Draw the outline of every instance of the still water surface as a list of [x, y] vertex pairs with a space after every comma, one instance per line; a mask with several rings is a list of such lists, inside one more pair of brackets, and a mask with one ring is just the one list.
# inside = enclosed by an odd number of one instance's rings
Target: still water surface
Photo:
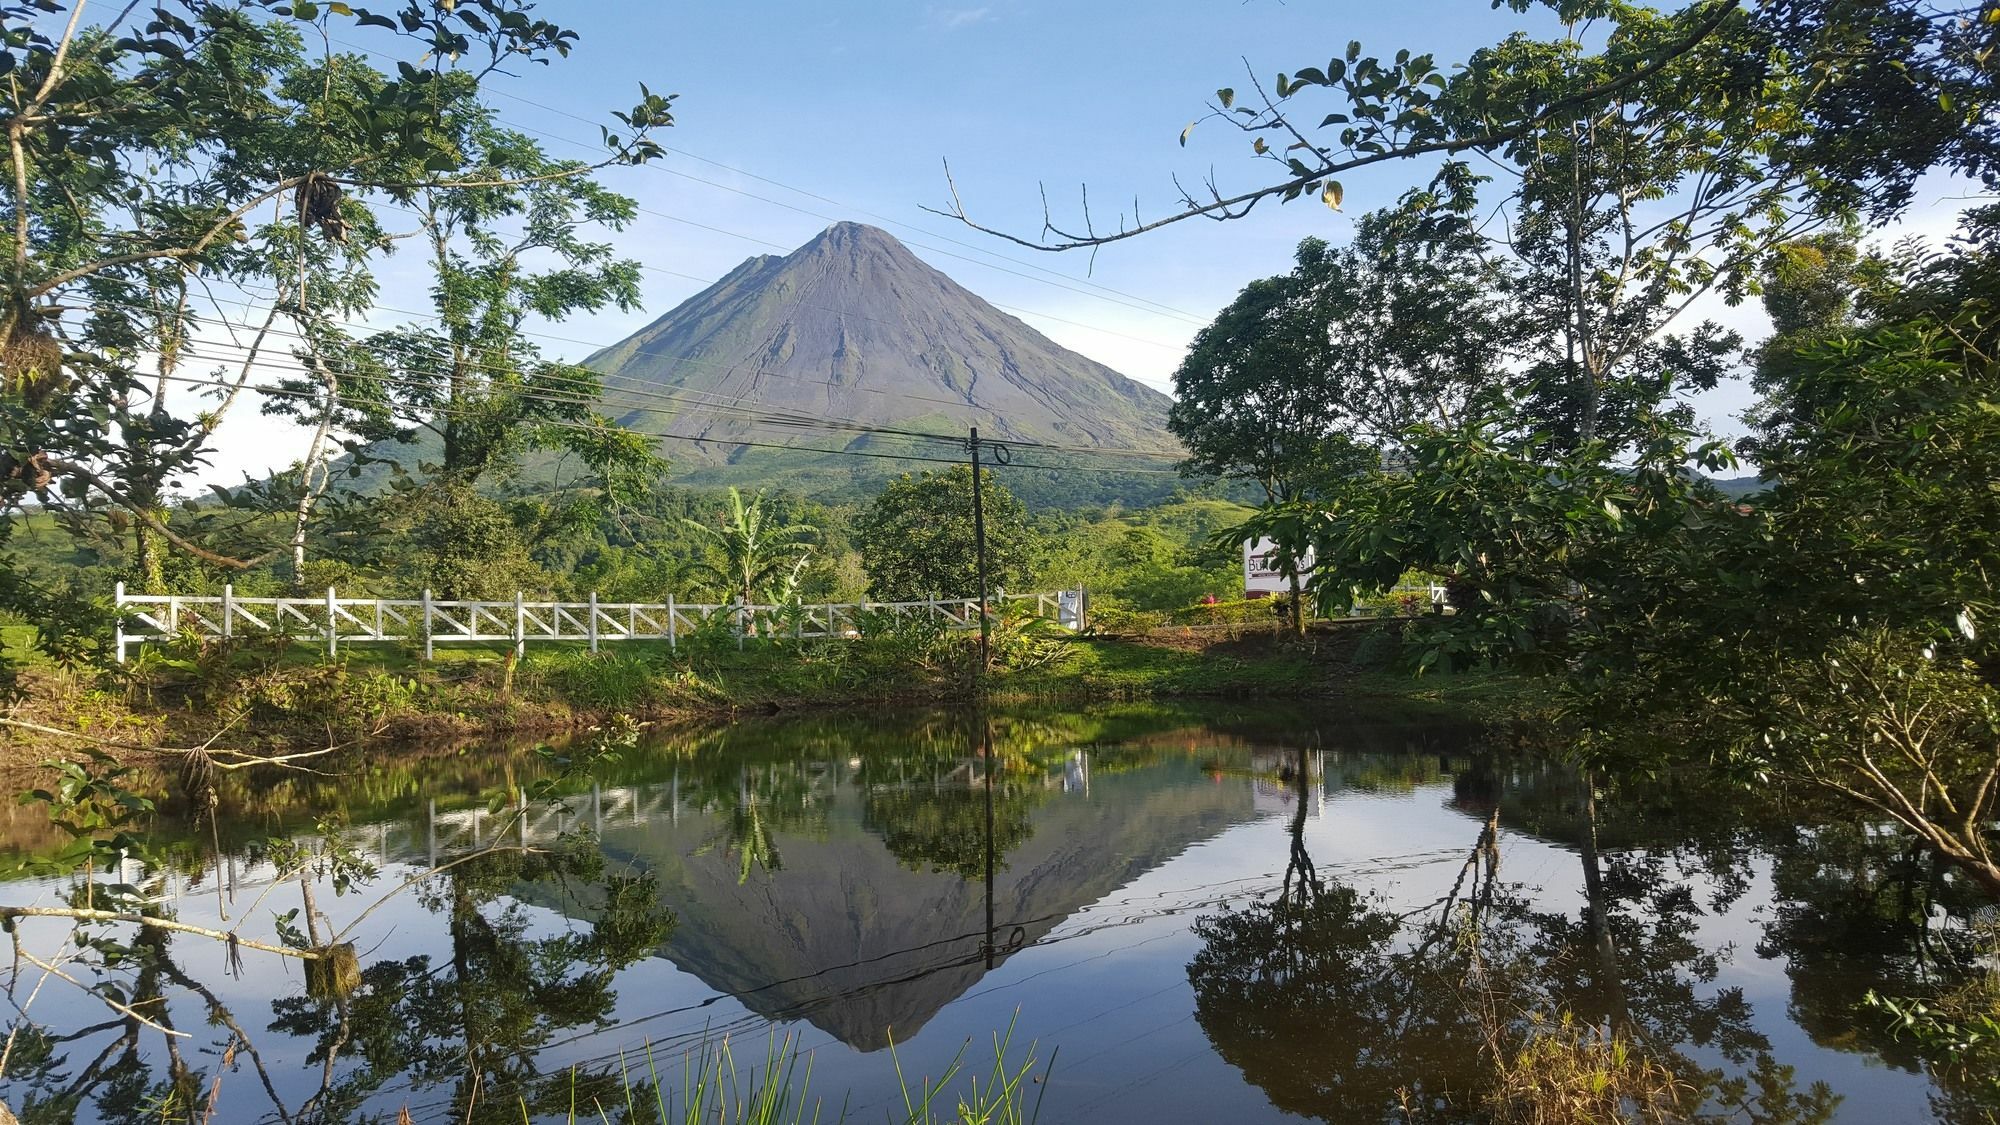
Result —
[[[54, 1122], [184, 1119], [213, 1098], [218, 1121], [479, 1120], [562, 1120], [573, 1092], [622, 1104], [618, 1074], [642, 1071], [646, 1050], [676, 1076], [684, 1050], [728, 1035], [740, 1061], [755, 1062], [773, 1033], [802, 1050], [827, 1119], [883, 1121], [900, 1098], [890, 1045], [910, 1079], [939, 1075], [959, 1052], [990, 1068], [994, 1033], [1013, 1028], [1015, 1061], [1042, 1060], [1041, 1121], [1398, 1120], [1404, 1099], [1452, 1118], [1483, 1080], [1480, 1029], [1470, 1013], [1466, 951], [1476, 947], [1502, 1011], [1567, 1009], [1635, 1031], [1690, 1073], [1710, 1069], [1768, 1095], [1751, 1120], [1909, 1121], [1974, 1117], [1963, 1092], [1934, 1084], [1858, 1004], [1868, 988], [1908, 993], [1965, 929], [1957, 887], [1853, 820], [1663, 781], [1591, 791], [1560, 768], [1498, 764], [1472, 731], [1344, 715], [1124, 705], [1094, 710], [997, 712], [984, 731], [961, 716], [934, 713], [765, 722], [644, 737], [585, 767], [525, 749], [487, 747], [389, 762], [344, 778], [281, 774], [226, 790], [218, 843], [164, 814], [152, 830], [170, 870], [123, 873], [163, 895], [181, 920], [275, 941], [280, 917], [300, 904], [254, 841], [338, 835], [381, 874], [344, 894], [322, 879], [314, 897], [335, 930], [415, 872], [474, 856], [386, 901], [353, 928], [362, 982], [340, 999], [310, 996], [297, 963], [178, 935], [103, 973], [185, 1037], [135, 1027], [80, 990], [52, 980], [27, 1010], [47, 1038], [23, 1040], [0, 1095]], [[22, 808], [6, 829], [17, 858], [60, 847], [38, 808]], [[0, 887], [7, 903], [53, 902], [61, 884], [21, 877]], [[28, 947], [52, 956], [66, 923], [25, 924]]]

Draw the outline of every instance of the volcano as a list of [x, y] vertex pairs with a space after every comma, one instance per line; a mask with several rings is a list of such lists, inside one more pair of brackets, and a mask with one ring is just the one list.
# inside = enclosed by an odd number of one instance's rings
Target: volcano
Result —
[[[1173, 477], [1157, 472], [1177, 460], [1179, 449], [1165, 428], [1169, 397], [1065, 348], [951, 280], [880, 228], [842, 221], [790, 254], [756, 256], [633, 335], [583, 361], [604, 376], [603, 412], [630, 429], [659, 436], [683, 483], [773, 485], [821, 495], [865, 488], [894, 473], [942, 466], [899, 456], [957, 458], [957, 447], [909, 435], [962, 436], [975, 425], [985, 438], [1063, 448], [1019, 451], [1020, 468], [1006, 478], [1025, 498], [1056, 484], [1067, 499], [1098, 502], [1172, 488]], [[1134, 449], [1158, 454], [1151, 463], [1130, 456]]]

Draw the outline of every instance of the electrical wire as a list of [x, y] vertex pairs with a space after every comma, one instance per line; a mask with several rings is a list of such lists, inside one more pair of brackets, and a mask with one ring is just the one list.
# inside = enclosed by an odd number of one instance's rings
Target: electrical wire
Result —
[[[693, 400], [665, 391], [634, 389], [622, 392], [644, 400], [664, 402], [673, 408], [643, 405], [627, 406], [628, 412], [677, 417], [683, 409], [699, 410], [730, 419], [759, 424], [879, 437], [899, 438], [961, 447], [967, 439], [956, 435], [932, 433], [808, 415], [757, 411], [735, 404], [741, 400], [714, 401]], [[183, 355], [255, 370], [264, 370], [303, 380], [313, 378], [309, 372], [269, 359], [218, 353], [215, 349], [249, 351], [251, 346], [217, 340], [183, 348]], [[595, 379], [552, 377], [552, 381], [577, 388], [571, 391], [510, 388], [506, 392], [518, 398], [558, 405], [595, 407], [602, 404]], [[1013, 448], [1143, 459], [1154, 461], [1174, 457], [1173, 451], [1062, 444], [1001, 438], [986, 443]], [[348, 376], [356, 381], [415, 387], [423, 386], [419, 376]], [[467, 369], [511, 376], [519, 373], [509, 368], [472, 362], [460, 364]], [[680, 437], [721, 445], [736, 444], [732, 439], [663, 434], [653, 436]], [[319, 399], [318, 392], [305, 392], [308, 397]], [[424, 358], [444, 358], [435, 354]]]
[[[743, 446], [796, 452], [957, 465], [965, 464], [965, 459], [928, 456], [919, 454], [826, 448], [754, 441], [736, 438], [714, 439], [682, 434], [654, 434], [635, 430], [647, 438], [711, 445]], [[1141, 475], [1179, 475], [1178, 470], [1054, 464], [1015, 461], [1000, 468], [1070, 472], [1085, 471], [1110, 476]], [[245, 383], [243, 389], [269, 397], [282, 397], [320, 402], [324, 397], [315, 392], [266, 384]], [[155, 376], [177, 384], [207, 387], [226, 390], [237, 385], [234, 380], [202, 379], [186, 376]], [[601, 427], [558, 420], [545, 420], [535, 424], [561, 429], [593, 433], [601, 432]], [[426, 413], [449, 417], [481, 417], [480, 412], [443, 406], [426, 408]], [[574, 404], [560, 399], [550, 401]]]
[[[981, 410], [976, 402], [910, 394], [905, 395], [879, 388], [862, 388], [827, 380], [811, 380], [792, 373], [773, 371], [761, 366], [743, 372], [741, 366], [679, 356], [683, 361], [725, 368], [725, 374], [733, 375], [741, 372], [751, 377], [791, 378], [806, 383], [889, 395], [895, 398]], [[740, 403], [741, 399], [730, 399], [720, 393], [682, 386], [672, 391], [641, 387], [619, 387], [615, 393], [624, 396], [685, 403], [690, 406], [710, 409]], [[1072, 452], [1099, 453], [1109, 456], [1128, 456], [1155, 459], [1180, 457], [1180, 450], [1046, 443], [1023, 439], [998, 439], [1012, 445]], [[866, 427], [866, 433], [902, 433], [941, 441], [956, 442], [963, 440], [954, 435], [925, 434], [911, 431], [901, 431], [848, 420], [828, 419], [815, 415], [785, 415], [787, 420], [835, 423], [850, 427]], [[379, 340], [362, 345], [403, 355], [407, 359], [444, 359], [448, 344], [440, 341], [429, 351], [411, 350], [417, 342], [405, 339], [396, 347], [385, 347]], [[505, 375], [518, 374], [511, 368], [454, 359], [453, 363], [463, 368]], [[335, 327], [367, 331], [379, 337], [394, 331], [352, 321], [333, 321]], [[258, 329], [262, 334], [287, 339], [304, 341], [309, 338], [302, 332], [272, 327]], [[204, 299], [247, 308], [260, 307], [248, 301], [239, 302], [211, 296]], [[155, 311], [142, 306], [99, 301], [103, 306], [125, 308], [142, 312]], [[212, 346], [233, 347], [248, 350], [248, 346], [232, 341], [212, 341]], [[440, 323], [442, 318], [429, 314], [406, 312], [410, 316]], [[578, 377], [567, 380], [579, 386], [597, 386], [596, 381]], [[715, 402], [689, 401], [687, 395], [703, 396]], [[249, 330], [249, 326], [231, 324], [232, 328]], [[642, 348], [636, 354], [647, 354]], [[571, 342], [590, 344], [581, 340]], [[596, 345], [601, 350], [608, 346]]]

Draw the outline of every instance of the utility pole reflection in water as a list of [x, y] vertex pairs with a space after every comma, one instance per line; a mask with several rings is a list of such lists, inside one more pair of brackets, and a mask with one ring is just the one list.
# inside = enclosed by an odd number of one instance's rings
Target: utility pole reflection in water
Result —
[[995, 917], [994, 894], [995, 859], [993, 775], [996, 763], [993, 748], [990, 722], [982, 703], [979, 714], [980, 743], [984, 757], [984, 867], [986, 930], [984, 946], [985, 968], [991, 972], [995, 962]]

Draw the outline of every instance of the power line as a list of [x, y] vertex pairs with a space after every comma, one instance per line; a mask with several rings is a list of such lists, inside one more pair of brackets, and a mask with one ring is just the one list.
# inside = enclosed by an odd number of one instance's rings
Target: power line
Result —
[[[641, 387], [620, 388], [622, 396], [671, 403], [681, 407], [759, 421], [883, 435], [895, 435], [955, 444], [962, 440], [957, 435], [913, 431], [843, 419], [793, 413], [763, 412], [741, 406], [742, 399], [684, 386], [673, 391]], [[336, 326], [373, 331], [378, 339], [360, 345], [411, 360], [449, 362], [461, 368], [505, 377], [521, 374], [517, 369], [448, 355], [444, 341], [423, 349], [416, 340], [382, 341], [379, 337], [389, 332], [349, 321], [335, 321]], [[1118, 457], [1154, 459], [1179, 457], [1178, 450], [1099, 445], [1081, 445], [1008, 438], [1000, 440], [1011, 446]], [[589, 404], [601, 404], [601, 386], [597, 379], [543, 375], [545, 379], [577, 388], [577, 394], [589, 396]], [[300, 341], [309, 339], [304, 333], [273, 327], [258, 329], [264, 335]], [[252, 365], [305, 377], [310, 373], [268, 361], [251, 359]], [[204, 341], [202, 346], [236, 349], [249, 355], [254, 348], [238, 341]], [[974, 402], [908, 395], [908, 399], [981, 409]], [[761, 367], [748, 371], [750, 376], [788, 377]], [[220, 362], [238, 362], [235, 357], [207, 356]], [[254, 307], [247, 303], [211, 298], [217, 302]], [[111, 306], [150, 311], [139, 306], [105, 303]], [[1005, 425], [1005, 420], [987, 409], [985, 413]], [[404, 376], [404, 381], [414, 385], [416, 376]], [[535, 392], [521, 391], [526, 397], [534, 397]], [[739, 368], [732, 365], [727, 372], [734, 374]], [[895, 394], [877, 389], [876, 393]]]
[[[927, 432], [803, 414], [758, 411], [709, 392], [681, 389], [682, 393], [630, 387], [623, 392], [638, 399], [661, 401], [680, 409], [705, 411], [727, 418], [765, 424], [877, 436], [906, 438], [956, 446], [964, 441], [959, 435]], [[313, 378], [304, 368], [288, 366], [275, 359], [258, 358], [251, 346], [233, 341], [204, 341], [185, 350], [188, 356], [267, 370], [298, 378]], [[603, 405], [597, 380], [546, 374], [541, 377], [559, 385], [555, 390], [514, 387], [507, 391], [518, 398], [555, 404], [597, 407]], [[1176, 457], [1175, 451], [1106, 446], [1077, 445], [1004, 438], [996, 441], [1010, 447], [1151, 460]], [[435, 360], [491, 375], [514, 376], [521, 373], [513, 368], [452, 357], [442, 350], [413, 350], [408, 347], [384, 349], [407, 360]], [[420, 376], [357, 376], [350, 373], [347, 378], [416, 387], [422, 385]], [[627, 409], [651, 414], [669, 414], [668, 409], [639, 405]], [[307, 339], [302, 334], [273, 329], [267, 333], [297, 340]], [[244, 354], [236, 356], [217, 354], [211, 349], [232, 349]], [[719, 401], [684, 398], [684, 394], [702, 395]], [[731, 445], [730, 439], [696, 439]], [[562, 384], [575, 389], [564, 392]]]
[[[744, 446], [795, 452], [934, 463], [956, 466], [964, 463], [960, 458], [934, 457], [920, 454], [825, 448], [755, 441], [735, 438], [713, 439], [692, 435], [635, 431], [650, 439], [680, 441], [706, 445]], [[1114, 476], [1131, 475], [1179, 475], [1178, 470], [1017, 462], [1005, 466], [1016, 469], [1073, 472], [1082, 471]], [[323, 397], [315, 392], [266, 384], [245, 383], [243, 389], [267, 396], [322, 401]], [[185, 376], [158, 376], [170, 382], [228, 390], [237, 385], [233, 380], [208, 380]], [[601, 432], [601, 427], [555, 420], [546, 420], [536, 424], [555, 428], [594, 433]], [[478, 417], [478, 412], [463, 408], [432, 406], [425, 413], [451, 417]], [[575, 406], [575, 400], [549, 398], [544, 401]], [[911, 435], [936, 440], [946, 440], [940, 435]]]
[[[855, 385], [832, 380], [812, 379], [800, 373], [777, 371], [760, 365], [748, 370], [749, 375], [788, 379], [807, 384], [888, 396], [903, 400], [982, 409], [977, 402], [970, 399], [950, 399]], [[743, 365], [695, 356], [663, 354], [640, 347], [631, 352], [635, 356], [720, 369], [728, 376], [743, 370]], [[603, 352], [617, 346], [522, 329], [523, 336], [578, 344]], [[434, 314], [375, 305], [382, 311], [442, 324], [442, 318]], [[809, 305], [801, 298], [790, 303], [885, 324], [889, 322], [824, 306]], [[340, 327], [360, 329], [377, 335], [391, 331], [350, 320], [336, 321]], [[249, 301], [233, 301], [210, 294], [203, 298], [217, 304], [229, 304], [248, 309], [261, 306]], [[154, 311], [141, 306], [100, 301], [104, 305], [143, 311]], [[266, 331], [272, 334], [303, 339], [301, 334], [273, 328]], [[237, 283], [235, 287], [248, 295], [263, 287]], [[1176, 457], [1180, 454], [1173, 450], [1158, 450], [1157, 456]], [[714, 395], [717, 393], [682, 387], [685, 393]], [[621, 393], [636, 394], [641, 392], [635, 388], [621, 388]], [[249, 330], [250, 325], [231, 325]]]

